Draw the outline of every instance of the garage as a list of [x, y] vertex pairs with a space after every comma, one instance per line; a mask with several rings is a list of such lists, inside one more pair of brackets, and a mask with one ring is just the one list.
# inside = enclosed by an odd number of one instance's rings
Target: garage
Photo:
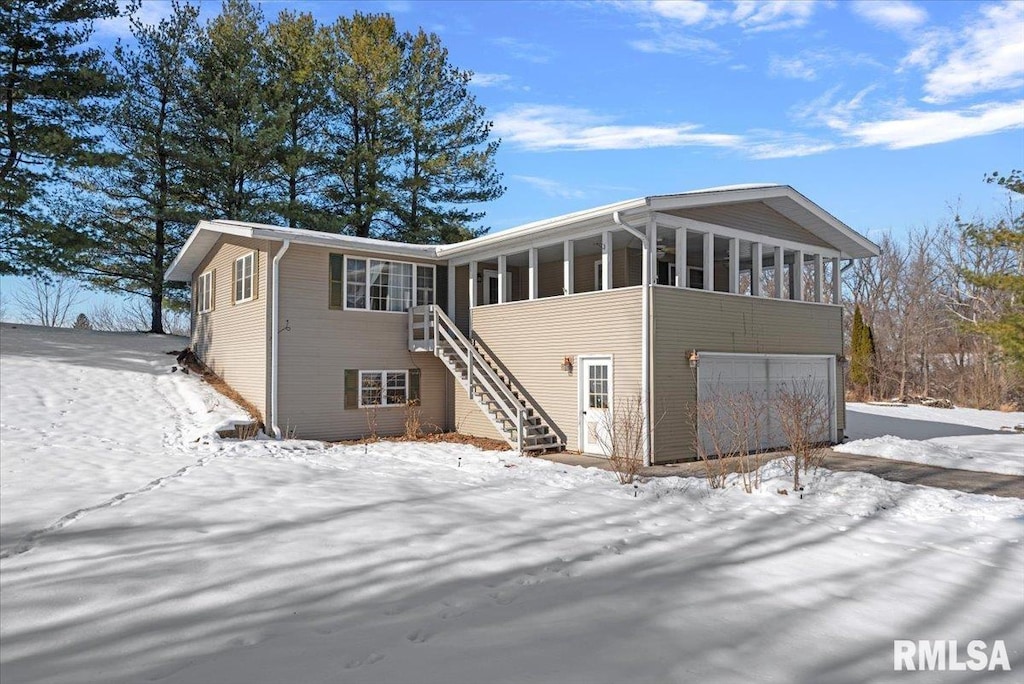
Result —
[[710, 426], [710, 413], [703, 413], [698, 425], [701, 440], [710, 452], [714, 451], [711, 430], [719, 429], [719, 444], [723, 444], [722, 431], [727, 429], [729, 406], [736, 407], [740, 402], [730, 400], [741, 396], [743, 401], [750, 402], [750, 415], [756, 416], [749, 428], [750, 445], [766, 449], [788, 446], [779, 425], [779, 392], [801, 390], [821, 403], [828, 413], [827, 428], [824, 424], [815, 438], [819, 441], [835, 442], [837, 434], [836, 405], [836, 365], [834, 356], [825, 355], [749, 354], [720, 353], [700, 351], [697, 369], [697, 401], [711, 404], [719, 418]]

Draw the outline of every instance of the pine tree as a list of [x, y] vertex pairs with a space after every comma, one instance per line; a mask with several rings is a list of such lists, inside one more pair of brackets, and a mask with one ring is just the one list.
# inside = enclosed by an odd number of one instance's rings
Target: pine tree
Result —
[[[971, 328], [989, 337], [999, 346], [1007, 360], [1020, 371], [1024, 373], [1024, 210], [1011, 202], [1010, 217], [997, 221], [994, 225], [972, 224], [963, 226], [967, 239], [977, 245], [1005, 250], [1011, 256], [1009, 269], [1001, 272], [963, 271], [964, 278], [972, 284], [999, 294], [1000, 309], [989, 318], [972, 322]], [[999, 184], [1014, 196], [1024, 196], [1024, 176], [1020, 170], [1014, 170], [1007, 176], [1002, 176], [997, 172], [986, 178], [986, 182]]]
[[266, 68], [266, 37], [262, 13], [248, 0], [224, 0], [220, 14], [204, 27], [194, 55], [195, 68], [189, 88], [190, 106], [187, 113], [185, 136], [189, 143], [188, 160], [184, 182], [194, 203], [203, 209], [207, 217], [240, 220], [262, 220], [268, 218], [268, 192], [275, 148], [281, 138], [286, 113], [279, 108], [280, 98]]
[[84, 330], [91, 330], [92, 327], [89, 319], [85, 313], [79, 313], [72, 325], [73, 329]]
[[398, 119], [396, 86], [401, 67], [402, 45], [392, 17], [385, 14], [365, 14], [357, 12], [350, 18], [341, 17], [330, 28], [331, 118], [330, 135], [331, 150], [326, 161], [333, 180], [326, 194], [346, 231], [360, 237], [377, 237], [394, 239], [398, 233], [398, 226], [385, 220], [386, 213], [393, 205], [388, 191], [394, 185], [393, 168], [401, 149], [401, 133]]
[[171, 15], [154, 25], [145, 25], [133, 16], [131, 21], [134, 49], [119, 43], [114, 49], [114, 62], [124, 89], [108, 123], [109, 139], [118, 156], [118, 163], [108, 170], [83, 177], [78, 185], [91, 194], [93, 202], [79, 222], [86, 227], [87, 247], [79, 252], [71, 267], [77, 274], [102, 289], [147, 297], [150, 303], [150, 332], [163, 333], [163, 306], [184, 306], [184, 285], [164, 282], [166, 269], [186, 239], [197, 218], [183, 197], [186, 160], [182, 127], [186, 111], [193, 105], [185, 97], [191, 53], [198, 38], [198, 7], [173, 2]]
[[471, 72], [460, 70], [448, 63], [448, 54], [437, 35], [421, 31], [404, 35], [405, 51], [400, 77], [400, 117], [403, 133], [401, 160], [393, 200], [399, 240], [418, 243], [451, 243], [471, 238], [483, 233], [486, 229], [474, 229], [469, 225], [483, 217], [483, 212], [470, 210], [464, 205], [492, 200], [502, 195], [501, 176], [494, 167], [499, 141], [488, 141], [492, 125], [484, 116], [484, 110], [468, 90]]
[[287, 226], [311, 229], [331, 228], [321, 198], [324, 181], [323, 157], [326, 152], [326, 140], [329, 37], [325, 28], [317, 24], [312, 15], [282, 11], [267, 30], [266, 60], [269, 79], [277, 86], [272, 92], [278, 99], [275, 108], [284, 112], [285, 122], [273, 151], [271, 209]]
[[94, 20], [118, 15], [117, 0], [4, 0], [0, 5], [0, 77], [4, 101], [0, 118], [0, 273], [29, 273], [52, 267], [63, 248], [74, 246], [73, 236], [60, 229], [46, 207], [36, 200], [46, 191], [53, 188], [67, 169], [102, 162], [96, 151], [101, 136], [96, 127], [104, 112], [97, 101], [112, 94], [113, 88], [105, 72], [102, 49], [84, 47], [92, 33]]

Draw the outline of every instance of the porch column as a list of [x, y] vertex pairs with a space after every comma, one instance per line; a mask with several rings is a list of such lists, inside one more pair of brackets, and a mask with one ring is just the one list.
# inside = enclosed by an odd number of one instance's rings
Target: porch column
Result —
[[831, 258], [832, 266], [832, 280], [831, 284], [832, 292], [832, 304], [841, 304], [841, 276], [840, 261], [839, 257]]
[[498, 256], [497, 265], [498, 303], [501, 304], [506, 302], [507, 263], [507, 257], [503, 255]]
[[675, 232], [676, 258], [675, 257], [676, 271], [676, 280], [672, 285], [679, 287], [687, 287], [688, 283], [686, 243], [686, 228], [677, 228]]
[[657, 250], [657, 227], [653, 217], [648, 218], [646, 228], [646, 250], [643, 255], [642, 284], [655, 284], [657, 280], [657, 270], [656, 266]]
[[447, 313], [454, 321], [455, 313], [456, 267], [449, 263], [447, 271]]
[[751, 256], [752, 260], [751, 275], [751, 296], [761, 296], [761, 284], [763, 261], [762, 244], [754, 241], [751, 245]]
[[794, 261], [791, 270], [791, 287], [790, 285], [791, 298], [795, 301], [804, 301], [803, 282], [803, 262], [804, 252], [801, 250], [794, 250]]
[[714, 235], [710, 232], [706, 232], [703, 237], [703, 289], [707, 291], [714, 291]]
[[815, 275], [814, 294], [814, 301], [820, 304], [823, 300], [823, 283], [824, 279], [823, 268], [823, 259], [821, 254], [814, 254], [813, 258], [814, 262]]
[[574, 245], [572, 240], [565, 240], [563, 244], [563, 294], [568, 295], [573, 294], [574, 288]]
[[531, 300], [537, 299], [538, 293], [538, 249], [532, 246], [529, 250], [529, 256], [528, 275], [529, 279], [528, 298]]
[[734, 237], [729, 240], [729, 292], [736, 294], [739, 292], [739, 239]]
[[774, 246], [774, 288], [775, 290], [774, 297], [780, 300], [783, 296], [784, 288], [784, 249], [780, 246]]
[[478, 261], [470, 261], [468, 271], [468, 286], [469, 328], [471, 334], [472, 328], [473, 309], [477, 303], [477, 285]]
[[613, 284], [612, 271], [612, 233], [606, 230], [602, 235], [602, 256], [601, 260], [602, 268], [602, 278], [601, 289], [606, 291], [612, 289]]

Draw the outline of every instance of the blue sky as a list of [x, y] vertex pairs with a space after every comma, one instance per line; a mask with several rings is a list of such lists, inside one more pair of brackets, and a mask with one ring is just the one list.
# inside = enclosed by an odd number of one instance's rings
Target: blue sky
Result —
[[[453, 64], [474, 72], [473, 89], [502, 141], [497, 163], [508, 189], [503, 197], [483, 207], [492, 230], [632, 197], [746, 182], [788, 183], [855, 228], [874, 238], [889, 229], [898, 237], [910, 227], [933, 226], [948, 219], [953, 205], [967, 215], [996, 215], [1005, 205], [1005, 195], [981, 180], [986, 173], [1024, 167], [1024, 2], [756, 2], [407, 2], [322, 2], [262, 2], [268, 19], [284, 8], [311, 12], [324, 23], [355, 11], [392, 13], [402, 31], [422, 27], [441, 36]], [[94, 41], [106, 45], [128, 35], [126, 19], [100, 23]], [[145, 0], [142, 17], [152, 20], [168, 12], [169, 1]], [[201, 2], [204, 17], [216, 15], [220, 1]]]
[[[268, 19], [284, 8], [310, 12], [325, 23], [355, 10], [392, 13], [402, 31], [422, 27], [441, 36], [455, 65], [474, 72], [473, 89], [503, 141], [497, 163], [508, 189], [502, 198], [484, 207], [492, 230], [626, 198], [734, 183], [773, 182], [790, 184], [857, 229], [869, 234], [935, 224], [949, 217], [949, 207], [958, 203], [966, 214], [997, 212], [1004, 196], [980, 180], [986, 172], [1024, 167], [1024, 2], [777, 2], [262, 2]], [[101, 25], [96, 40], [107, 41], [125, 29], [124, 21]], [[150, 17], [166, 12], [167, 2], [147, 1], [142, 11]], [[205, 1], [204, 15], [215, 14], [220, 3]]]

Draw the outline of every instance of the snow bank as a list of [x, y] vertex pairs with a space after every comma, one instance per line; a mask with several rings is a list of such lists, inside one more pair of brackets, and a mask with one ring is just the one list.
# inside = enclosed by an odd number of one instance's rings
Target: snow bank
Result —
[[[824, 472], [809, 485], [804, 499], [775, 493], [789, 482], [781, 464], [770, 465], [763, 492], [708, 491], [699, 479], [661, 478], [631, 488], [618, 486], [612, 474], [459, 445], [388, 443], [327, 448], [316, 442], [188, 440], [228, 406], [209, 407], [208, 387], [167, 372], [161, 352], [177, 345], [164, 338], [84, 339], [81, 355], [70, 337], [59, 355], [30, 354], [3, 329], [0, 433], [5, 557], [0, 557], [0, 677], [4, 684], [82, 682], [568, 682], [905, 681], [892, 670], [892, 640], [908, 638], [1005, 639], [1015, 674], [1024, 664], [1019, 618], [1024, 610], [1023, 502], [892, 483], [865, 474]], [[93, 344], [119, 350], [111, 368], [98, 368], [84, 359]], [[19, 523], [8, 534], [8, 513]]]
[[847, 435], [852, 441], [836, 446], [834, 451], [906, 461], [951, 468], [1018, 475], [1024, 475], [1024, 434], [1011, 432], [1005, 429], [1024, 422], [1024, 413], [989, 411], [962, 408], [942, 409], [919, 406], [898, 407], [851, 403], [847, 407]]

